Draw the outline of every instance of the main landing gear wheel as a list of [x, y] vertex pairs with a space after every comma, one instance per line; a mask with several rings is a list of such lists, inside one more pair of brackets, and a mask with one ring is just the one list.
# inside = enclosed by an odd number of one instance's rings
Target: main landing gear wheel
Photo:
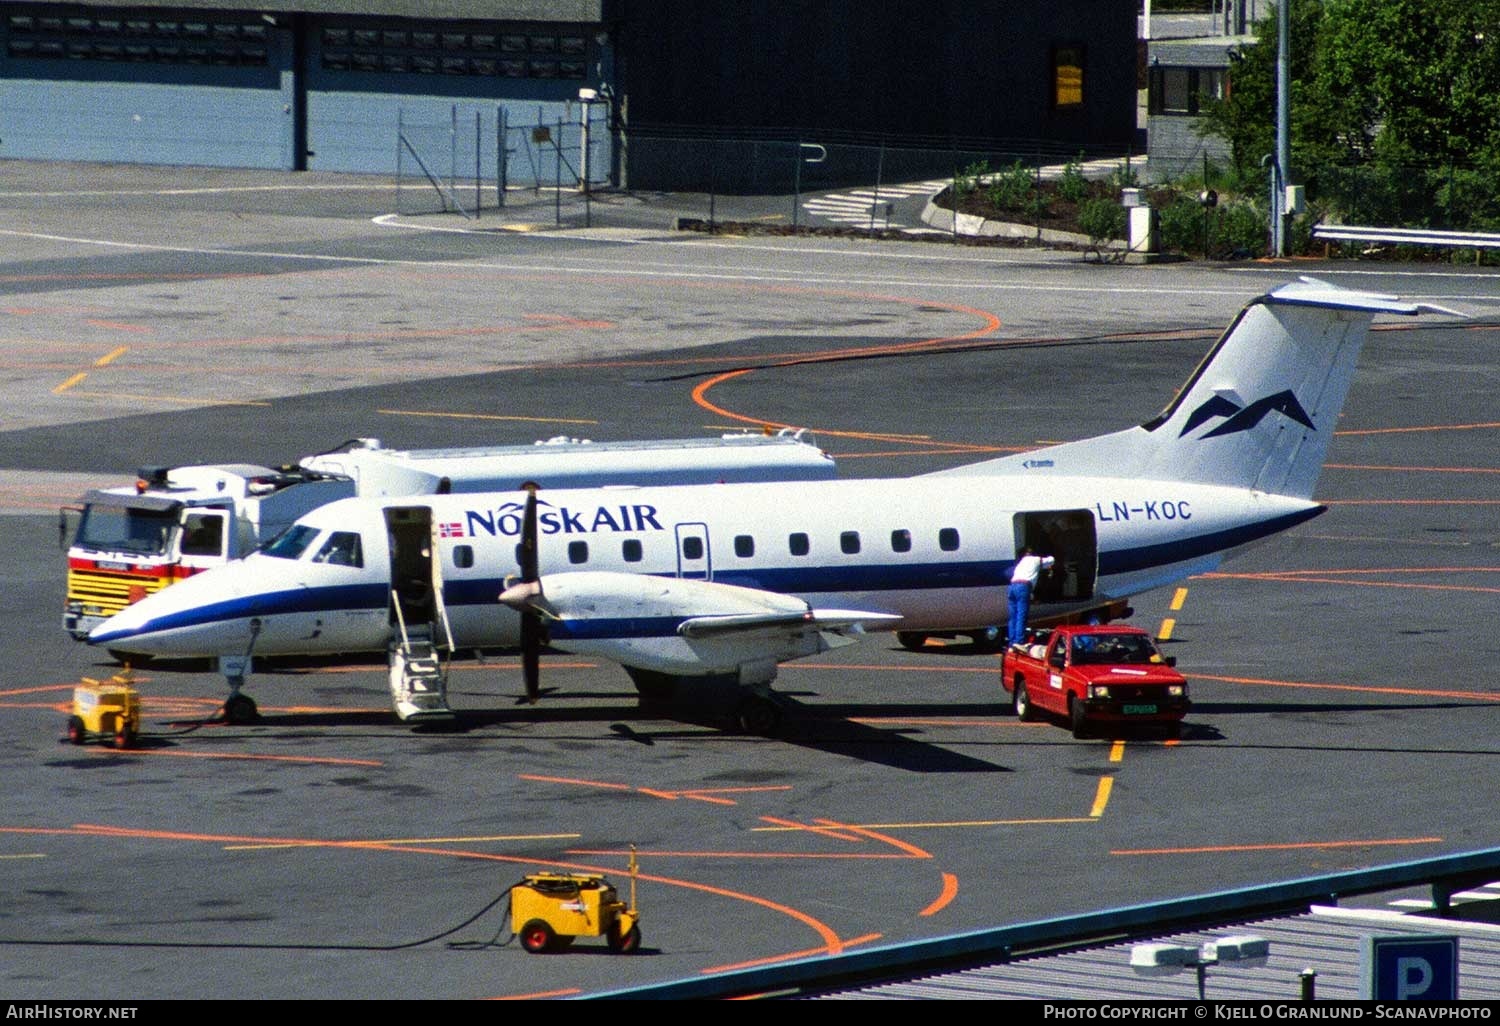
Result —
[[541, 953], [553, 950], [556, 943], [556, 935], [548, 923], [540, 919], [533, 919], [524, 924], [519, 934], [520, 943], [525, 950], [532, 953]]
[[258, 709], [253, 699], [243, 694], [235, 694], [226, 699], [223, 708], [224, 722], [235, 725], [240, 725], [252, 723], [258, 720]]
[[899, 644], [904, 648], [911, 651], [921, 651], [926, 644], [927, 635], [922, 633], [898, 631], [896, 637]]
[[617, 925], [607, 934], [607, 943], [610, 950], [616, 953], [627, 954], [636, 952], [640, 947], [642, 935], [638, 925], [634, 925], [627, 931], [621, 933]]
[[754, 695], [745, 699], [740, 705], [736, 713], [736, 722], [743, 733], [761, 736], [770, 736], [776, 732], [781, 723], [781, 711], [773, 700], [759, 695]]

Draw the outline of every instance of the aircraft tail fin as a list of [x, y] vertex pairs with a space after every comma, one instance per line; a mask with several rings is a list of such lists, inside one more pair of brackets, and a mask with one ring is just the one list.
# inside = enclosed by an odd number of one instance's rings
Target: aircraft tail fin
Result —
[[1312, 496], [1370, 324], [1377, 313], [1413, 315], [1426, 311], [1464, 316], [1454, 311], [1384, 295], [1354, 291], [1305, 277], [1249, 302], [1163, 412], [1143, 425], [1099, 437], [1067, 443], [941, 472], [947, 474], [1011, 474], [1126, 477], [1184, 481], [1249, 488], [1300, 498]]

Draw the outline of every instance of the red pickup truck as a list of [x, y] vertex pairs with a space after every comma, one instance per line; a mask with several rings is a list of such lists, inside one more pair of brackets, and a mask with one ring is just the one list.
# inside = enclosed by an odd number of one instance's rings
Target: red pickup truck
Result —
[[1015, 714], [1022, 720], [1032, 720], [1045, 711], [1067, 719], [1075, 737], [1085, 737], [1093, 725], [1148, 723], [1161, 725], [1171, 739], [1180, 736], [1181, 722], [1190, 706], [1186, 679], [1174, 669], [1175, 658], [1163, 657], [1148, 631], [1125, 625], [1069, 625], [1033, 634], [1030, 645], [1008, 647], [1003, 658], [1003, 688], [1009, 693]]

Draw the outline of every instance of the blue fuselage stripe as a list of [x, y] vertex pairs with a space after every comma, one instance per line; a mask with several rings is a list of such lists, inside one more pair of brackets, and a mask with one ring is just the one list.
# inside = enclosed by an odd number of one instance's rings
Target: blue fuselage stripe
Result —
[[[1003, 587], [1008, 584], [1013, 561], [1008, 559], [923, 563], [887, 563], [838, 566], [778, 566], [738, 570], [715, 567], [714, 581], [783, 594], [871, 593]], [[102, 644], [148, 634], [201, 626], [217, 622], [300, 613], [328, 613], [336, 610], [377, 611], [388, 606], [390, 589], [384, 581], [335, 586], [298, 587], [237, 598], [163, 615], [134, 629], [94, 635], [90, 641]], [[1310, 520], [1327, 509], [1321, 506], [1238, 527], [1146, 546], [1099, 552], [1099, 579], [1186, 562], [1251, 543]], [[568, 637], [658, 636], [674, 632], [683, 618], [655, 617], [596, 622], [598, 627], [576, 622], [567, 627]], [[502, 576], [454, 579], [444, 582], [444, 600], [450, 607], [494, 605], [505, 582]]]

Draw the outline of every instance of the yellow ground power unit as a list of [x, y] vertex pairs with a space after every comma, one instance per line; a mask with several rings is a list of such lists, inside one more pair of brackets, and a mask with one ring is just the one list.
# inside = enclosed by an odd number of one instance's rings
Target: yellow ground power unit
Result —
[[132, 685], [127, 671], [103, 682], [87, 678], [74, 689], [72, 713], [67, 722], [67, 738], [71, 743], [80, 745], [89, 740], [105, 740], [122, 750], [136, 743], [140, 731], [141, 706], [139, 693]]
[[[511, 889], [512, 928], [524, 949], [532, 953], [555, 952], [567, 949], [576, 937], [605, 937], [610, 950], [620, 954], [637, 951], [641, 942], [638, 911], [635, 907], [633, 892], [630, 904], [619, 900], [616, 888], [603, 875], [591, 874], [538, 873], [528, 875]], [[632, 857], [632, 893], [634, 889], [634, 861]]]

